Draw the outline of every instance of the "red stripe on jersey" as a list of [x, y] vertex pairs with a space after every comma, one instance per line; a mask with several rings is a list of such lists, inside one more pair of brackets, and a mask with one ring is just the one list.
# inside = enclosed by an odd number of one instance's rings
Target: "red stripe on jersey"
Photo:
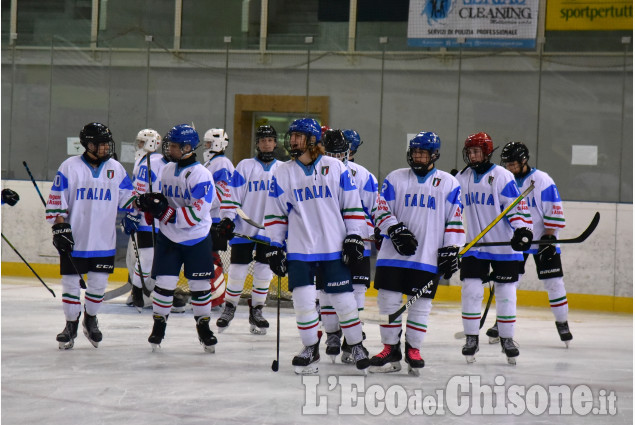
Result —
[[232, 206], [221, 206], [220, 209], [234, 209], [238, 207]]
[[426, 329], [423, 329], [411, 326], [412, 325], [407, 324], [406, 327], [412, 329], [416, 331], [420, 331], [425, 333], [427, 332]]
[[189, 219], [187, 211], [185, 207], [182, 207], [181, 209], [183, 213], [184, 217], [186, 221], [190, 226], [194, 226], [196, 224]]
[[402, 324], [400, 323], [398, 324], [384, 324], [380, 325], [380, 327], [389, 328], [401, 328], [402, 326]]
[[445, 232], [452, 233], [465, 233], [463, 229], [458, 229], [448, 228], [450, 229], [445, 229]]
[[548, 223], [544, 223], [545, 228], [550, 227], [560, 228], [564, 228], [565, 226], [566, 225], [554, 224]]
[[70, 304], [82, 304], [78, 301], [72, 301], [64, 299], [63, 298], [62, 302]]
[[346, 219], [358, 219], [365, 220], [365, 216], [353, 215], [343, 215], [343, 218]]
[[503, 320], [499, 318], [497, 320], [498, 323], [515, 323], [516, 320], [514, 319], [507, 320]]
[[194, 306], [203, 306], [211, 303], [212, 301], [212, 299], [210, 297], [208, 300], [202, 303], [191, 301], [191, 304]]
[[349, 328], [360, 324], [361, 322], [359, 321], [357, 321], [353, 323], [348, 325], [344, 325], [340, 324], [340, 327], [344, 329], [345, 328]]
[[321, 311], [320, 314], [323, 315], [335, 315], [336, 313], [337, 312], [325, 311]]
[[474, 317], [470, 317], [462, 316], [462, 319], [469, 320], [480, 320], [481, 318], [480, 316]]
[[568, 303], [569, 302], [565, 301], [559, 304], [551, 305], [552, 309], [554, 307], [558, 307], [568, 304]]
[[270, 226], [276, 224], [288, 224], [288, 222], [284, 221], [274, 221], [266, 223], [265, 222], [265, 227]]
[[319, 324], [319, 322], [316, 322], [315, 324], [308, 326], [305, 327], [297, 325], [298, 329], [303, 330], [305, 330], [313, 328], [318, 326]]
[[530, 220], [526, 220], [525, 218], [521, 217], [515, 217], [510, 220], [510, 222], [511, 222], [519, 220], [523, 222], [528, 224], [532, 224], [532, 221]]

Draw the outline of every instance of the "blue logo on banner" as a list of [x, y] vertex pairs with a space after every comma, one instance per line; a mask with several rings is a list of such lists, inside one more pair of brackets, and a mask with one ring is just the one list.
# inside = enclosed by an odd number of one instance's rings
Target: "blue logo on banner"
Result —
[[436, 22], [443, 19], [447, 18], [452, 6], [451, 4], [451, 0], [427, 0], [426, 4], [425, 4], [421, 14], [427, 16], [428, 24], [432, 25], [432, 21]]

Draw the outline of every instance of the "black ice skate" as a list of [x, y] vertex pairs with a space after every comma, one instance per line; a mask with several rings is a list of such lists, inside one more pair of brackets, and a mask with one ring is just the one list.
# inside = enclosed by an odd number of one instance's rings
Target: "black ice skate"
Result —
[[498, 331], [497, 322], [493, 326], [486, 331], [486, 334], [489, 338], [489, 344], [495, 344], [499, 342], [499, 335]]
[[79, 316], [78, 319], [74, 321], [66, 321], [66, 325], [63, 331], [57, 335], [56, 339], [59, 344], [59, 349], [69, 349], [73, 348], [74, 344], [74, 340], [77, 336], [77, 332], [79, 323]]
[[[347, 343], [346, 338], [343, 338], [341, 347], [342, 353], [341, 359], [342, 363], [349, 364], [355, 364], [356, 362], [353, 355], [352, 351], [352, 347]], [[367, 356], [370, 355], [368, 351], [364, 346], [363, 348]], [[364, 332], [362, 332], [362, 341], [366, 339]]]
[[201, 317], [195, 317], [196, 323], [196, 327], [199, 338], [200, 343], [204, 346], [204, 351], [210, 353], [215, 353], [215, 346], [217, 343], [217, 339], [212, 332], [209, 327], [210, 318], [206, 316]]
[[466, 342], [462, 349], [462, 353], [466, 358], [468, 364], [475, 362], [475, 355], [479, 350], [479, 335], [466, 335]]
[[216, 323], [219, 333], [222, 333], [229, 325], [232, 320], [233, 320], [236, 309], [236, 306], [229, 302], [225, 302], [225, 306], [223, 312], [219, 318]]
[[573, 338], [568, 326], [568, 322], [566, 321], [564, 322], [555, 322], [560, 339], [565, 343], [567, 349], [569, 347], [569, 343], [572, 339]]
[[508, 338], [500, 337], [500, 341], [503, 353], [507, 356], [507, 360], [510, 365], [516, 365], [516, 359], [519, 355], [518, 345], [512, 338]]
[[401, 370], [400, 360], [402, 359], [402, 354], [400, 350], [400, 343], [392, 345], [388, 344], [384, 344], [384, 348], [381, 352], [370, 359], [370, 372], [375, 373], [387, 373], [396, 372]]
[[365, 374], [370, 365], [370, 361], [369, 359], [368, 352], [363, 345], [361, 341], [358, 343], [350, 346], [352, 355], [355, 361], [356, 369], [364, 371]]
[[161, 343], [165, 335], [167, 316], [163, 316], [158, 314], [154, 314], [153, 317], [154, 322], [151, 334], [148, 339], [148, 341], [151, 345], [153, 351], [157, 351], [160, 347], [160, 343]]
[[139, 313], [141, 313], [144, 306], [143, 292], [141, 287], [137, 287], [133, 285], [132, 288], [131, 294], [132, 298], [132, 305], [137, 309]]
[[326, 354], [331, 357], [333, 363], [335, 363], [337, 357], [340, 353], [340, 348], [342, 333], [341, 329], [337, 331], [329, 333], [327, 331], [326, 348]]
[[425, 363], [421, 356], [419, 349], [412, 347], [407, 341], [405, 344], [405, 361], [408, 365], [408, 374], [412, 376], [419, 377], [420, 375], [420, 369], [424, 367]]
[[254, 307], [253, 308], [251, 304], [252, 300], [248, 300], [249, 310], [249, 315], [250, 333], [257, 335], [265, 335], [269, 326], [269, 322], [263, 317], [262, 313], [263, 305], [259, 305]]
[[304, 346], [302, 351], [292, 359], [292, 364], [294, 367], [295, 373], [301, 375], [306, 375], [317, 374], [318, 370], [317, 364], [320, 358], [319, 353], [319, 339], [316, 344], [309, 346]]
[[84, 318], [82, 322], [83, 328], [83, 333], [94, 347], [97, 348], [102, 339], [102, 334], [98, 327], [98, 322], [96, 316], [92, 316], [84, 312]]

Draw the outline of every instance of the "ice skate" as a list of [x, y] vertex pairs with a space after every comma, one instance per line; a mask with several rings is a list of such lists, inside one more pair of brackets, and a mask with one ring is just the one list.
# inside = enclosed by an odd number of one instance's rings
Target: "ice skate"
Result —
[[500, 337], [500, 341], [503, 353], [507, 356], [507, 360], [510, 365], [516, 365], [516, 359], [519, 355], [518, 345], [512, 338], [508, 338]]
[[[347, 364], [355, 364], [356, 362], [353, 355], [351, 346], [347, 343], [346, 338], [343, 338], [341, 347], [342, 353], [341, 359], [342, 363]], [[367, 356], [370, 355], [368, 351], [364, 346], [363, 348]], [[362, 342], [365, 338], [365, 335], [362, 331], [362, 337], [363, 335]]]
[[79, 323], [79, 317], [76, 321], [66, 321], [66, 325], [63, 331], [57, 335], [56, 339], [59, 344], [59, 349], [72, 349], [74, 345], [74, 340], [77, 336], [77, 331]]
[[411, 347], [407, 341], [405, 347], [405, 360], [408, 365], [408, 374], [412, 376], [419, 377], [420, 375], [420, 369], [424, 367], [425, 363], [421, 356], [419, 349]]
[[225, 302], [225, 306], [223, 312], [219, 318], [216, 323], [219, 333], [222, 333], [229, 325], [232, 320], [233, 320], [236, 309], [236, 306], [229, 302]]
[[389, 373], [396, 372], [401, 370], [400, 360], [402, 359], [402, 354], [400, 350], [400, 343], [392, 345], [388, 344], [384, 344], [384, 348], [381, 352], [370, 359], [370, 372], [375, 373]]
[[494, 344], [499, 343], [499, 335], [498, 331], [497, 322], [493, 326], [486, 331], [486, 334], [489, 338], [489, 344]]
[[158, 314], [154, 314], [153, 317], [154, 323], [151, 334], [148, 339], [148, 341], [151, 345], [153, 352], [159, 350], [161, 343], [165, 335], [167, 316], [163, 316]]
[[568, 347], [569, 349], [569, 344], [572, 339], [573, 338], [568, 326], [568, 322], [566, 321], [564, 322], [555, 322], [559, 336], [560, 336], [561, 341], [563, 341], [567, 349]]
[[468, 364], [476, 362], [475, 355], [479, 350], [479, 335], [466, 335], [466, 342], [462, 349], [462, 353], [466, 358]]
[[132, 305], [137, 309], [139, 313], [141, 313], [145, 303], [143, 297], [143, 292], [141, 287], [137, 287], [133, 285], [132, 288], [131, 294], [132, 300]]
[[83, 333], [94, 347], [97, 348], [102, 339], [102, 334], [98, 327], [97, 317], [90, 315], [85, 312], [83, 322], [82, 320], [83, 329]]
[[301, 352], [293, 358], [292, 363], [294, 367], [295, 373], [301, 375], [308, 375], [317, 374], [318, 370], [317, 364], [320, 358], [319, 353], [319, 339], [316, 344], [309, 346], [305, 346]]
[[327, 333], [326, 346], [326, 354], [331, 357], [332, 362], [335, 363], [337, 357], [340, 353], [340, 349], [341, 339], [342, 334], [341, 330], [331, 333]]
[[195, 317], [196, 323], [196, 327], [200, 343], [204, 346], [204, 351], [210, 353], [215, 353], [215, 346], [217, 343], [217, 339], [212, 332], [209, 327], [210, 318], [206, 316], [201, 317]]
[[258, 305], [252, 308], [251, 299], [248, 300], [249, 310], [249, 315], [250, 333], [257, 335], [265, 335], [269, 326], [269, 322], [263, 317], [262, 313], [263, 305]]
[[363, 345], [361, 341], [358, 343], [350, 346], [352, 355], [355, 361], [356, 369], [363, 371], [365, 375], [370, 365], [370, 361], [369, 359], [368, 352]]
[[171, 309], [171, 313], [184, 313], [186, 309], [188, 299], [187, 296], [183, 296], [181, 295], [175, 294], [173, 298], [173, 304]]

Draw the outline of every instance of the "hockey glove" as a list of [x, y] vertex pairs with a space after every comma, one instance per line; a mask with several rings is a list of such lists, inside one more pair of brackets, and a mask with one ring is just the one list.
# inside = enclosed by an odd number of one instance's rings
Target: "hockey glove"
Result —
[[10, 189], [3, 189], [1, 193], [1, 199], [3, 204], [5, 203], [11, 206], [14, 206], [19, 200], [20, 199], [18, 194], [14, 191]]
[[71, 227], [69, 223], [57, 223], [52, 226], [53, 236], [53, 244], [59, 253], [61, 255], [70, 253], [73, 251], [74, 243]]
[[518, 251], [525, 251], [529, 249], [531, 245], [533, 238], [533, 234], [531, 230], [524, 227], [515, 229], [513, 236], [511, 240], [511, 246], [513, 250]]
[[272, 271], [272, 272], [278, 276], [283, 277], [285, 276], [287, 269], [287, 263], [286, 256], [283, 249], [275, 247], [271, 247], [270, 251], [266, 255], [267, 260]]
[[375, 242], [374, 242], [376, 250], [379, 251], [381, 248], [382, 243], [384, 238], [383, 237], [381, 234], [381, 231], [379, 227], [375, 227], [374, 230], [374, 236]]
[[175, 218], [175, 209], [169, 206], [167, 198], [161, 193], [152, 192], [140, 195], [137, 201], [140, 210], [144, 212], [149, 212], [154, 217], [158, 219], [165, 224], [169, 222], [174, 222]]
[[351, 234], [346, 237], [343, 243], [342, 256], [342, 263], [349, 265], [353, 265], [358, 263], [363, 260], [364, 248], [364, 241], [359, 235]]
[[219, 237], [227, 241], [231, 240], [234, 236], [233, 232], [235, 228], [235, 224], [231, 219], [227, 218], [223, 218], [216, 226], [216, 230]]
[[[544, 264], [545, 263], [549, 263], [557, 254], [556, 246], [553, 244], [549, 244], [547, 245], [541, 245], [538, 251], [538, 257], [540, 262]], [[556, 240], [556, 237], [554, 235], [546, 234], [541, 237], [541, 240]]]
[[417, 240], [412, 233], [408, 230], [402, 222], [392, 226], [388, 230], [388, 235], [390, 238], [396, 251], [401, 255], [407, 256], [411, 256], [415, 254], [418, 244]]
[[123, 218], [121, 223], [123, 230], [126, 235], [130, 235], [137, 231], [138, 231], [138, 227], [140, 222], [140, 215], [135, 215], [131, 213], [127, 213]]
[[458, 259], [459, 247], [453, 246], [446, 246], [438, 249], [438, 268], [439, 272], [443, 274], [444, 279], [450, 279], [453, 274], [459, 269], [459, 261]]

